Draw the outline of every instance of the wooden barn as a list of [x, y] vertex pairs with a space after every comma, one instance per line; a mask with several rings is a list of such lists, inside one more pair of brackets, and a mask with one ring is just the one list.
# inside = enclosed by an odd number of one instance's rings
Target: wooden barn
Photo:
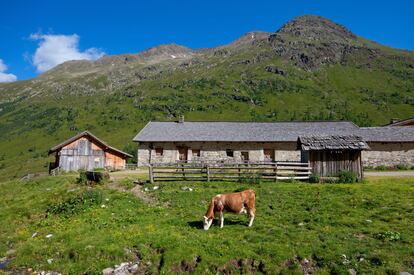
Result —
[[353, 135], [344, 136], [338, 135], [332, 135], [328, 136], [300, 136], [298, 139], [298, 146], [301, 151], [301, 158], [302, 162], [309, 162], [312, 169], [313, 173], [323, 177], [329, 177], [337, 175], [342, 170], [353, 171], [359, 179], [363, 178], [363, 168], [361, 155], [361, 151], [370, 148], [367, 144], [361, 137]]
[[59, 170], [68, 171], [72, 171], [83, 170], [90, 171], [96, 168], [106, 168], [114, 170], [125, 169], [126, 159], [132, 157], [131, 155], [120, 150], [110, 146], [100, 139], [98, 138], [88, 131], [84, 131], [65, 141], [53, 147], [49, 151], [49, 155], [54, 154], [55, 156], [55, 162], [50, 164], [49, 171], [51, 171], [59, 167]]

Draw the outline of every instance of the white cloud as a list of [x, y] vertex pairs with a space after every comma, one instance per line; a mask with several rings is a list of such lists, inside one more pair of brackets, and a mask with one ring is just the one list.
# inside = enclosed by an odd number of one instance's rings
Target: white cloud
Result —
[[39, 72], [44, 72], [66, 61], [73, 60], [95, 60], [103, 56], [105, 53], [99, 49], [95, 48], [90, 48], [82, 52], [79, 50], [78, 46], [80, 37], [76, 34], [70, 35], [31, 34], [30, 38], [34, 40], [40, 40], [39, 45], [32, 59], [33, 64]]
[[16, 75], [7, 73], [5, 73], [7, 70], [7, 65], [5, 64], [4, 63], [2, 59], [0, 59], [0, 82], [13, 82], [17, 80], [17, 79]]

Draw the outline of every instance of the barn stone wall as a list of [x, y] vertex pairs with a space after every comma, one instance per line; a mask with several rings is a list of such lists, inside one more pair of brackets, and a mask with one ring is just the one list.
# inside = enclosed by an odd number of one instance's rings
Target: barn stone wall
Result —
[[[179, 158], [177, 147], [188, 147], [188, 160], [227, 161], [241, 161], [241, 152], [248, 151], [250, 161], [265, 161], [263, 148], [275, 150], [275, 161], [300, 161], [300, 152], [297, 148], [296, 142], [275, 142], [271, 143], [249, 142], [194, 142], [182, 143], [164, 142], [162, 143], [140, 143], [138, 150], [138, 166], [145, 166], [149, 164], [150, 158], [152, 163], [161, 163], [176, 162]], [[362, 151], [362, 161], [364, 166], [378, 166], [380, 165], [391, 166], [399, 164], [405, 164], [414, 165], [414, 142], [410, 143], [381, 143], [376, 142], [372, 143], [368, 143], [371, 149], [367, 151]], [[192, 153], [192, 149], [200, 149], [200, 157], [193, 157]], [[155, 148], [163, 148], [163, 156], [156, 155]], [[233, 157], [226, 156], [226, 149], [232, 149], [234, 153]]]
[[[151, 160], [151, 163], [163, 163], [176, 162], [179, 158], [178, 147], [188, 147], [187, 158], [189, 160], [218, 161], [242, 161], [242, 152], [249, 152], [249, 161], [265, 161], [264, 149], [273, 149], [274, 151], [276, 161], [300, 161], [300, 151], [296, 150], [297, 145], [296, 142], [277, 142], [271, 143], [249, 142], [198, 142], [178, 143], [168, 142], [158, 143], [140, 143], [138, 150], [138, 166], [147, 166]], [[156, 155], [156, 148], [162, 148], [163, 152], [162, 156]], [[200, 150], [200, 156], [198, 157], [193, 155], [192, 149]], [[233, 157], [227, 156], [226, 150], [233, 150]]]
[[403, 164], [414, 165], [414, 142], [406, 143], [377, 143], [368, 143], [368, 144], [372, 150], [364, 151], [362, 153], [362, 160], [364, 166], [373, 166], [373, 167], [382, 165], [389, 166], [393, 166], [399, 164]]

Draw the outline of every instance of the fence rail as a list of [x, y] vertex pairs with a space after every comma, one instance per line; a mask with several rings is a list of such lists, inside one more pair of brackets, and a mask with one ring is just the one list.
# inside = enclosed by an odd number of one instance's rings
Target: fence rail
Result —
[[179, 163], [167, 163], [151, 164], [149, 167], [149, 178], [151, 183], [163, 180], [207, 180], [232, 179], [257, 178], [276, 181], [289, 179], [302, 180], [309, 179], [311, 172], [311, 168], [308, 163], [292, 162], [264, 162], [232, 163], [193, 163], [181, 162]]

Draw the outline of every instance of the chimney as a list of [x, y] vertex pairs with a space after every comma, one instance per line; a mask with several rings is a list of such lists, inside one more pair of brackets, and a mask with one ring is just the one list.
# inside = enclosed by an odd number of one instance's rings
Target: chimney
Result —
[[184, 123], [184, 115], [180, 115], [178, 123], [179, 122], [180, 123]]

